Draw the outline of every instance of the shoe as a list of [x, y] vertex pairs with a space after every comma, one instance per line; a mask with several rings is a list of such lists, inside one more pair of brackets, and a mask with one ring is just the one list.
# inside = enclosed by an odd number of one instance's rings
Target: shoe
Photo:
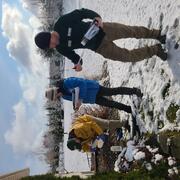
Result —
[[157, 52], [157, 56], [163, 60], [164, 61], [168, 60], [167, 59], [167, 54], [162, 47], [161, 44], [159, 44], [157, 45], [158, 51]]
[[116, 137], [118, 138], [115, 138], [119, 141], [123, 136], [122, 128], [117, 128], [116, 131]]
[[132, 135], [133, 137], [137, 135], [135, 134], [138, 134], [139, 138], [141, 133], [139, 127], [137, 124], [136, 117], [136, 115], [135, 117], [132, 113], [132, 127], [133, 125], [132, 132], [133, 130]]
[[135, 88], [134, 86], [133, 91], [134, 89], [134, 94], [138, 95], [136, 96], [142, 98], [143, 96], [143, 94], [139, 88]]
[[128, 130], [129, 134], [131, 129], [131, 128], [128, 121], [126, 121], [124, 125], [124, 128]]
[[166, 42], [166, 35], [160, 35], [157, 37], [157, 41], [158, 39], [160, 43], [161, 41], [161, 44], [165, 44]]
[[127, 106], [124, 110], [126, 112], [131, 114], [132, 112], [131, 106]]

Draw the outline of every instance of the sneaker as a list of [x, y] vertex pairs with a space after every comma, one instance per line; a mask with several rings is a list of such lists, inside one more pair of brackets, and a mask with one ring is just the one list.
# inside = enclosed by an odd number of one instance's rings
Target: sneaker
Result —
[[157, 45], [158, 49], [157, 56], [163, 60], [164, 61], [168, 60], [167, 59], [167, 54], [163, 48], [162, 48], [161, 44], [159, 44]]
[[126, 121], [124, 125], [124, 128], [128, 130], [129, 134], [131, 129], [131, 128], [128, 121]]
[[126, 112], [131, 114], [132, 112], [131, 106], [127, 106], [124, 110]]
[[123, 136], [122, 128], [117, 128], [116, 131], [116, 137], [118, 138], [115, 138], [119, 141]]
[[134, 94], [138, 95], [136, 96], [142, 98], [143, 96], [143, 94], [139, 88], [134, 88], [136, 87], [133, 88], [135, 93]]
[[165, 44], [166, 42], [166, 35], [160, 35], [157, 37], [157, 41], [158, 39], [160, 43], [161, 41], [161, 44]]
[[132, 131], [132, 135], [133, 137], [136, 136], [137, 133], [139, 137], [141, 133], [140, 132], [139, 125], [138, 127], [137, 123], [136, 119], [137, 120], [136, 118], [137, 117], [132, 114], [132, 127], [133, 125]]

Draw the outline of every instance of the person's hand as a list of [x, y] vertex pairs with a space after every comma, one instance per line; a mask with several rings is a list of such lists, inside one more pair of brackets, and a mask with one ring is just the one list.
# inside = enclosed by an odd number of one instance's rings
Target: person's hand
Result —
[[99, 27], [103, 28], [103, 24], [102, 19], [101, 17], [95, 17], [95, 24]]
[[99, 140], [100, 139], [104, 141], [104, 143], [107, 139], [107, 135], [103, 133], [99, 135], [98, 135], [96, 139]]
[[96, 152], [97, 148], [97, 139], [95, 139], [92, 143], [90, 147], [90, 151], [92, 152]]
[[107, 142], [107, 135], [103, 134], [99, 134], [101, 135], [97, 136], [96, 140], [97, 138], [97, 146], [98, 148], [102, 148], [105, 142], [106, 140]]
[[81, 64], [75, 64], [73, 68], [74, 70], [78, 72], [82, 70], [82, 68]]
[[80, 99], [77, 103], [76, 101], [75, 107], [75, 110], [78, 110], [82, 103]]

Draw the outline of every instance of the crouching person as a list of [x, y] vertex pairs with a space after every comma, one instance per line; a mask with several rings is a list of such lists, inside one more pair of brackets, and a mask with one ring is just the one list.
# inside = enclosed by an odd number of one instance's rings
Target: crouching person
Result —
[[[104, 133], [104, 131], [108, 129], [111, 131], [116, 130], [116, 129], [126, 125], [127, 124], [127, 120], [126, 122], [122, 122], [118, 120], [111, 120], [103, 119], [88, 115], [82, 115], [84, 116], [79, 116], [73, 123], [70, 131], [67, 143], [67, 147], [71, 150], [78, 150], [84, 152], [92, 152], [97, 148], [101, 148], [103, 145], [104, 140], [105, 142], [106, 137]], [[94, 144], [94, 143], [96, 139], [100, 139], [99, 144], [97, 143]]]
[[96, 81], [94, 80], [83, 79], [83, 78], [70, 77], [60, 81], [57, 83], [56, 87], [47, 89], [45, 94], [46, 98], [47, 98], [52, 101], [56, 101], [57, 100], [61, 97], [66, 100], [73, 101], [74, 107], [74, 109], [78, 110], [81, 104], [84, 103], [96, 104], [107, 107], [114, 108], [121, 110], [122, 110], [128, 113], [132, 113], [131, 108], [131, 106], [126, 105], [119, 102], [114, 101], [107, 98], [104, 96], [121, 95], [132, 95], [134, 94], [138, 96], [138, 97], [142, 97], [142, 94], [139, 88], [120, 87], [110, 88], [102, 86]]
[[74, 111], [71, 115], [72, 121], [76, 120], [77, 118], [78, 117], [86, 114], [89, 115], [105, 119], [107, 118], [109, 114], [109, 110], [110, 110], [109, 108], [104, 106], [100, 106], [96, 104], [82, 104], [77, 111]]

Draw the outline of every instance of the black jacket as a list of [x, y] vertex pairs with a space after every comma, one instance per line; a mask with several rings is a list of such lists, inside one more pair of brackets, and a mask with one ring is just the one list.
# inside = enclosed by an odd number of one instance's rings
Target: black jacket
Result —
[[95, 51], [99, 46], [105, 34], [101, 28], [99, 32], [94, 38], [93, 38], [84, 46], [81, 45], [81, 42], [84, 35], [88, 29], [90, 25], [91, 22], [84, 22], [83, 19], [93, 19], [96, 17], [101, 17], [97, 13], [91, 10], [85, 9], [84, 8], [79, 10], [75, 10], [68, 14], [64, 15], [57, 20], [54, 27], [54, 31], [58, 32], [60, 37], [60, 42], [58, 46], [56, 48], [59, 53], [65, 56], [71, 60], [74, 64], [77, 64], [80, 58], [80, 56], [79, 55], [75, 53], [74, 49], [85, 48], [90, 49]]

